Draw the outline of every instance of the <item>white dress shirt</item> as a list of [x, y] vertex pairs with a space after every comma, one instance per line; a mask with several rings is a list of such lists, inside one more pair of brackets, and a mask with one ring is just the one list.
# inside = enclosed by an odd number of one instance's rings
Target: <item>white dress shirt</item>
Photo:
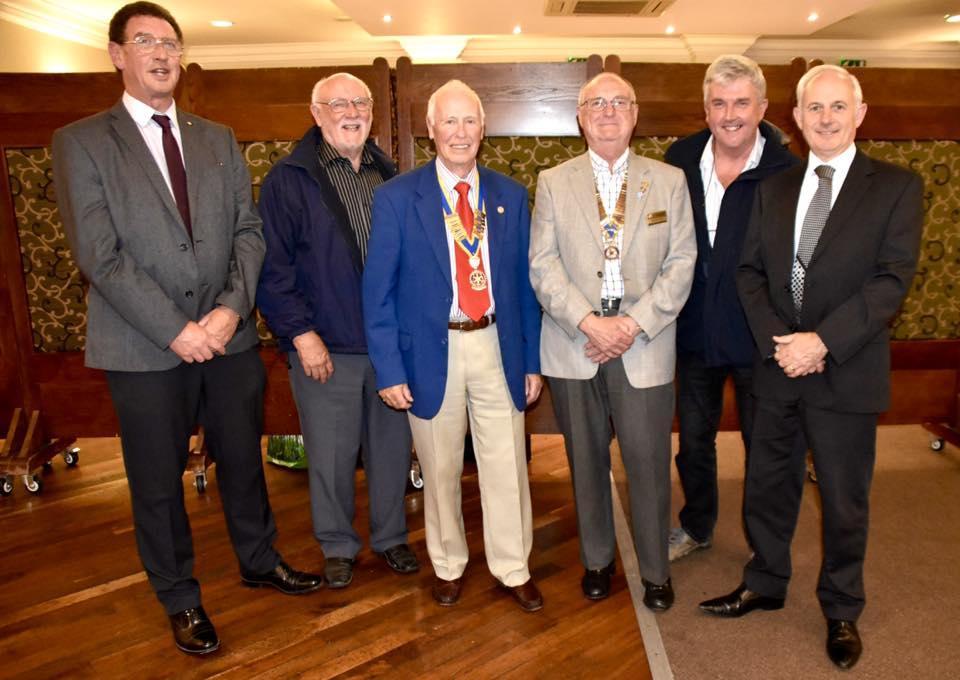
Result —
[[814, 170], [821, 165], [827, 165], [834, 168], [831, 187], [831, 200], [830, 204], [832, 208], [845, 180], [856, 153], [856, 145], [852, 142], [847, 149], [829, 161], [822, 161], [811, 151], [808, 158], [807, 172], [805, 172], [799, 195], [795, 220], [794, 243], [794, 256], [795, 258], [800, 241], [803, 223], [811, 202], [819, 184], [819, 179]]
[[[597, 189], [606, 214], [611, 215], [614, 209], [627, 174], [629, 152], [629, 148], [614, 162], [612, 172], [609, 163], [591, 150], [588, 151], [591, 161]], [[601, 298], [622, 298], [624, 293], [624, 286], [620, 256], [616, 259], [604, 259], [604, 276], [601, 288]], [[623, 228], [617, 232], [616, 241], [618, 251], [622, 251], [623, 243]], [[597, 214], [598, 226], [601, 216]]]
[[[702, 183], [704, 190], [704, 201], [709, 243], [713, 247], [723, 198], [726, 190], [716, 174], [715, 156], [713, 150], [713, 134], [708, 139], [700, 160], [700, 168]], [[761, 159], [766, 139], [760, 133], [758, 128], [756, 135], [756, 140], [750, 155], [739, 174], [746, 172], [757, 167]]]
[[157, 111], [146, 104], [135, 98], [125, 91], [122, 98], [122, 102], [137, 126], [151, 154], [158, 166], [169, 190], [173, 193], [162, 142], [162, 129], [158, 123], [151, 118], [155, 114], [160, 114], [168, 116], [171, 122], [171, 130], [177, 142], [183, 161], [183, 147], [177, 115], [175, 102], [165, 111]]
[[[449, 207], [456, 213], [459, 194], [454, 188], [461, 180], [471, 185], [467, 196], [471, 207], [476, 212], [477, 207], [479, 184], [479, 175], [476, 164], [466, 177], [461, 178], [447, 168], [438, 156], [436, 164], [438, 177]], [[452, 301], [449, 317], [450, 321], [466, 321], [470, 319], [460, 308], [457, 282], [455, 253], [457, 246], [449, 229], [444, 227], [448, 249], [452, 284]], [[487, 224], [487, 230], [481, 243], [481, 254], [484, 272], [486, 276], [490, 302], [490, 306], [485, 313], [487, 315], [495, 313], [493, 286], [489, 255], [489, 218]]]

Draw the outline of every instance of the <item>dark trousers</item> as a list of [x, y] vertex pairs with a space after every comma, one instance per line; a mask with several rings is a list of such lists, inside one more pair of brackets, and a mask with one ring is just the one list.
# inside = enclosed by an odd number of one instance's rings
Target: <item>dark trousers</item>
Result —
[[379, 397], [373, 368], [367, 354], [332, 354], [334, 372], [324, 384], [305, 375], [297, 353], [288, 352], [290, 383], [296, 403], [308, 461], [310, 498], [314, 533], [326, 557], [354, 558], [362, 546], [360, 537], [353, 527], [357, 456], [362, 455], [369, 498], [370, 543], [373, 551], [380, 552], [407, 541], [405, 494], [411, 455], [411, 435], [407, 413], [390, 408]]
[[630, 386], [620, 358], [601, 364], [596, 376], [588, 380], [549, 378], [556, 416], [563, 434], [574, 490], [582, 562], [587, 569], [599, 569], [612, 562], [616, 553], [610, 475], [611, 418], [616, 433], [628, 483], [633, 538], [641, 575], [653, 584], [662, 585], [669, 577], [668, 544], [670, 501], [670, 443], [673, 406], [673, 384], [638, 389]]
[[190, 436], [197, 424], [204, 426], [206, 446], [217, 465], [216, 476], [228, 530], [242, 573], [263, 573], [274, 569], [280, 558], [273, 548], [276, 532], [263, 474], [260, 443], [263, 424], [263, 392], [266, 372], [255, 349], [201, 363], [183, 364], [166, 371], [142, 372], [107, 371], [107, 380], [119, 422], [123, 457], [131, 495], [135, 535], [141, 560], [150, 582], [169, 615], [201, 604], [199, 583], [193, 577], [193, 545], [188, 517], [184, 506], [183, 475], [187, 462]]
[[754, 401], [751, 394], [752, 368], [731, 366], [717, 367], [707, 366], [701, 356], [693, 353], [679, 353], [677, 363], [677, 411], [679, 423], [679, 450], [675, 460], [684, 497], [684, 505], [679, 514], [680, 525], [695, 541], [702, 542], [711, 538], [718, 518], [718, 492], [716, 439], [723, 408], [724, 384], [728, 376], [732, 376], [741, 432], [747, 458], [753, 422]]
[[868, 532], [869, 494], [875, 459], [877, 415], [836, 412], [812, 407], [800, 401], [786, 403], [758, 398], [745, 489], [744, 509], [747, 533], [755, 553], [744, 569], [744, 581], [750, 590], [772, 597], [785, 597], [791, 573], [790, 547], [798, 517], [805, 476], [805, 456], [798, 454], [796, 444], [798, 430], [804, 432], [812, 450], [822, 508], [823, 555], [817, 591], [823, 614], [829, 618], [856, 620], [864, 607], [863, 565]]

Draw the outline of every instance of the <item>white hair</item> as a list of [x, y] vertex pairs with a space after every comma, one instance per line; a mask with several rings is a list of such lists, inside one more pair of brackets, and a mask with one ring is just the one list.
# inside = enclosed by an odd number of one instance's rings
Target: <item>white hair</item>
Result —
[[797, 106], [802, 106], [803, 98], [806, 90], [813, 81], [826, 73], [830, 72], [836, 74], [839, 78], [847, 80], [851, 82], [853, 90], [855, 105], [859, 106], [863, 101], [863, 95], [861, 86], [857, 78], [842, 67], [834, 65], [824, 64], [815, 67], [807, 71], [798, 82], [796, 90]]
[[361, 85], [366, 93], [367, 97], [372, 99], [372, 94], [370, 88], [364, 81], [350, 73], [342, 72], [338, 72], [323, 78], [314, 84], [311, 93], [311, 103], [317, 102], [321, 91], [325, 84], [335, 79], [346, 79], [351, 80]]
[[636, 101], [637, 97], [633, 85], [628, 81], [616, 73], [608, 72], [602, 72], [583, 84], [579, 91], [577, 101], [578, 105], [584, 104], [584, 95], [587, 90], [602, 79], [611, 78], [619, 81], [628, 88], [632, 101]]
[[703, 83], [703, 90], [704, 102], [707, 103], [709, 87], [714, 82], [724, 86], [742, 78], [748, 79], [754, 87], [761, 102], [766, 98], [766, 81], [761, 68], [755, 61], [743, 55], [735, 54], [727, 54], [719, 57], [710, 64], [706, 71]]
[[471, 88], [463, 82], [453, 78], [445, 83], [432, 93], [428, 101], [426, 117], [428, 125], [432, 125], [434, 120], [434, 116], [437, 100], [442, 93], [453, 90], [457, 90], [467, 94], [475, 100], [478, 106], [481, 124], [483, 124], [485, 117], [483, 106], [478, 94]]

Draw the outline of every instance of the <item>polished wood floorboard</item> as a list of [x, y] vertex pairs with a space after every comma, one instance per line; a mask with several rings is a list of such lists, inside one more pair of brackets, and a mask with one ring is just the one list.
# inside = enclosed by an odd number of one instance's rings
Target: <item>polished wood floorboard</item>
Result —
[[[468, 466], [463, 485], [463, 509], [472, 552], [460, 604], [449, 609], [436, 606], [429, 593], [433, 575], [426, 556], [420, 492], [406, 497], [411, 544], [422, 561], [422, 571], [412, 576], [395, 575], [369, 548], [361, 551], [351, 587], [296, 597], [242, 587], [224, 524], [212, 467], [207, 494], [198, 496], [188, 475], [183, 484], [197, 552], [195, 574], [202, 584], [204, 602], [223, 643], [218, 653], [199, 658], [188, 657], [174, 648], [166, 618], [141, 570], [133, 538], [128, 493], [117, 439], [80, 440], [80, 466], [68, 470], [59, 458], [45, 475], [42, 495], [30, 496], [17, 479], [14, 496], [0, 499], [0, 678], [201, 678], [387, 677], [394, 678], [650, 678], [647, 662], [627, 586], [619, 568], [609, 600], [590, 604], [579, 592], [581, 570], [571, 486], [560, 437], [536, 435], [530, 472], [535, 532], [531, 570], [545, 597], [545, 608], [537, 614], [524, 613], [495, 584], [483, 560], [480, 502], [475, 472]], [[267, 480], [280, 534], [277, 545], [286, 560], [299, 569], [320, 570], [323, 559], [311, 532], [306, 474], [267, 466]], [[357, 528], [367, 536], [367, 501], [361, 473], [358, 477]]]

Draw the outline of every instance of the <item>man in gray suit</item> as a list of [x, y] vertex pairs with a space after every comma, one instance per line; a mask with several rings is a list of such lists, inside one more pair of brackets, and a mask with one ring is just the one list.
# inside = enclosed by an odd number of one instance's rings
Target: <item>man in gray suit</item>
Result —
[[260, 220], [252, 203], [249, 175], [231, 130], [176, 109], [172, 96], [180, 74], [183, 34], [168, 10], [147, 1], [121, 7], [109, 24], [109, 53], [123, 80], [125, 92], [114, 108], [57, 130], [53, 138], [53, 155], [59, 208], [77, 264], [90, 283], [85, 365], [105, 370], [118, 420], [139, 553], [149, 580], [170, 619], [177, 647], [186, 653], [203, 654], [219, 648], [219, 638], [201, 605], [199, 584], [193, 577], [193, 549], [182, 484], [191, 432], [198, 423], [205, 428], [207, 445], [217, 464], [217, 476], [230, 536], [240, 564], [242, 582], [251, 587], [271, 586], [291, 595], [321, 588], [322, 578], [291, 569], [273, 548], [276, 531], [263, 477], [260, 443], [265, 372], [257, 352], [257, 332], [251, 313], [264, 251]]
[[673, 390], [676, 318], [689, 293], [696, 253], [693, 219], [685, 180], [681, 170], [633, 154], [628, 148], [638, 116], [633, 86], [615, 74], [603, 73], [585, 84], [580, 91], [578, 117], [589, 152], [539, 174], [530, 250], [532, 283], [544, 312], [540, 362], [551, 387], [557, 419], [563, 433], [574, 487], [584, 575], [581, 585], [586, 598], [596, 600], [608, 597], [616, 547], [612, 515], [610, 464], [611, 417], [628, 478], [634, 543], [645, 588], [644, 603], [650, 610], [667, 610], [674, 601], [667, 554], [670, 504], [670, 434], [674, 403]]

